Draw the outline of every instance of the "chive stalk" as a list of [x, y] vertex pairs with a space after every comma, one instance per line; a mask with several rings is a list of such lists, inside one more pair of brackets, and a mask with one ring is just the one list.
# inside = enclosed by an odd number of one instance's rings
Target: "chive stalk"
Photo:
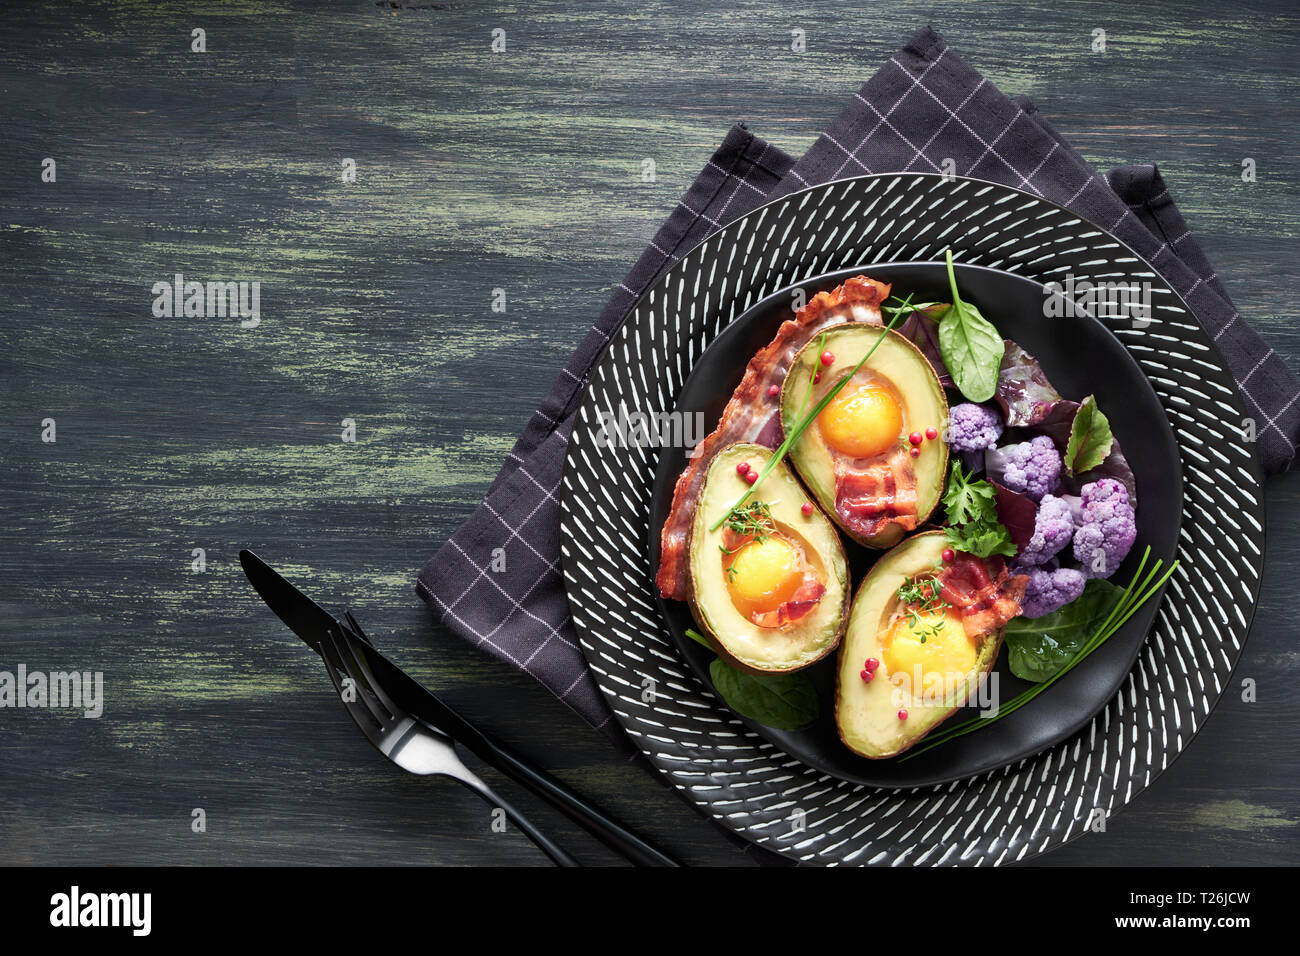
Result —
[[941, 732], [918, 747], [899, 758], [900, 762], [998, 721], [1031, 701], [1080, 663], [1126, 623], [1137, 610], [1162, 588], [1179, 566], [1177, 559], [1162, 575], [1163, 560], [1157, 560], [1143, 579], [1143, 574], [1151, 550], [1149, 545], [1144, 552], [1137, 570], [1103, 622], [1068, 663], [1050, 678], [1020, 693], [999, 708], [996, 717], [976, 717]]

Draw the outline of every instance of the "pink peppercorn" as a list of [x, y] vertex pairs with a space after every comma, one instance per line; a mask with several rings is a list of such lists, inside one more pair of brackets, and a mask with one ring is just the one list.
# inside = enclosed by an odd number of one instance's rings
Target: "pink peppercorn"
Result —
[[909, 442], [914, 446], [918, 446], [923, 442], [923, 438], [920, 432], [913, 431], [908, 438]]
[[743, 477], [747, 475], [751, 470], [751, 466], [746, 462], [741, 462], [737, 464], [736, 469], [737, 474]]
[[867, 670], [874, 672], [879, 666], [879, 660], [873, 657], [866, 660], [864, 665]]
[[807, 502], [802, 505], [801, 510], [802, 513], [806, 518], [812, 515], [814, 511], [814, 506], [810, 503]]
[[951, 548], [945, 548], [941, 554], [942, 560], [946, 563], [952, 563], [955, 559], [955, 551]]
[[759, 475], [756, 470], [751, 470], [744, 476], [748, 484], [752, 485], [757, 482]]
[[824, 351], [820, 357], [821, 364], [826, 367], [831, 366], [834, 362], [835, 358], [832, 352], [828, 351]]
[[938, 437], [938, 433], [937, 429], [933, 427], [926, 428], [925, 435], [926, 439], [930, 440], [934, 440]]
[[874, 673], [865, 669], [860, 672], [860, 676], [864, 683], [870, 683], [874, 678]]
[[906, 709], [900, 709], [897, 716], [900, 721], [908, 719], [908, 713]]
[[919, 458], [920, 454], [920, 449], [916, 447], [912, 447], [909, 452], [912, 458]]
[[779, 385], [773, 384], [768, 387], [767, 392], [768, 397], [775, 397], [779, 395], [780, 391]]

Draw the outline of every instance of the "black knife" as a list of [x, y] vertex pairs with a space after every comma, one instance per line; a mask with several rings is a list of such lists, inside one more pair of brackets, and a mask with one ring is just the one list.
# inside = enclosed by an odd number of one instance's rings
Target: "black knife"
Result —
[[555, 778], [523, 758], [495, 738], [483, 732], [399, 668], [374, 647], [349, 612], [341, 620], [327, 612], [248, 549], [240, 552], [240, 562], [252, 586], [281, 621], [319, 655], [320, 639], [332, 629], [347, 628], [365, 642], [367, 662], [385, 690], [397, 703], [453, 739], [485, 762], [543, 798], [612, 849], [639, 866], [678, 866], [682, 865]]

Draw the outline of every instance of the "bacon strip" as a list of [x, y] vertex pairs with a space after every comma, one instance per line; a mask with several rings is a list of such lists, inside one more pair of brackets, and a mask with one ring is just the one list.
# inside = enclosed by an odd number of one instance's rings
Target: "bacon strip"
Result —
[[834, 473], [836, 488], [836, 512], [847, 528], [859, 537], [873, 537], [885, 531], [890, 524], [896, 524], [906, 531], [916, 529], [918, 522], [918, 496], [916, 475], [910, 456], [903, 448], [896, 446], [893, 450], [871, 458], [859, 459], [834, 458]]
[[849, 279], [831, 292], [819, 292], [791, 319], [783, 323], [772, 342], [752, 357], [715, 430], [696, 446], [676, 484], [670, 510], [661, 532], [660, 562], [655, 581], [663, 598], [686, 601], [688, 593], [687, 541], [697, 500], [713, 456], [728, 445], [749, 441], [775, 448], [784, 440], [778, 413], [779, 398], [766, 396], [767, 385], [781, 383], [798, 351], [825, 327], [850, 322], [883, 325], [879, 307], [890, 295], [890, 285], [860, 275]]
[[751, 621], [761, 627], [772, 629], [783, 628], [794, 624], [815, 608], [826, 590], [823, 584], [810, 577], [805, 577], [804, 581], [791, 599], [774, 611], [756, 613], [750, 616]]
[[1012, 575], [1000, 555], [982, 558], [958, 551], [953, 562], [945, 564], [939, 576], [942, 598], [959, 611], [967, 636], [973, 640], [1002, 628], [1007, 622], [1021, 613], [1021, 604], [1029, 578], [1025, 575]]

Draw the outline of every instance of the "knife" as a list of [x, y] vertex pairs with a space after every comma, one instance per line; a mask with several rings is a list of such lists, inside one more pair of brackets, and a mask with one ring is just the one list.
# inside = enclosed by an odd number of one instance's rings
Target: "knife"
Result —
[[241, 566], [255, 590], [281, 621], [319, 655], [321, 638], [332, 629], [347, 627], [367, 645], [366, 657], [385, 691], [400, 705], [447, 735], [479, 758], [537, 794], [613, 850], [639, 866], [678, 866], [682, 865], [542, 769], [535, 766], [494, 737], [482, 731], [398, 667], [374, 647], [348, 611], [342, 620], [327, 612], [248, 549], [240, 551]]

